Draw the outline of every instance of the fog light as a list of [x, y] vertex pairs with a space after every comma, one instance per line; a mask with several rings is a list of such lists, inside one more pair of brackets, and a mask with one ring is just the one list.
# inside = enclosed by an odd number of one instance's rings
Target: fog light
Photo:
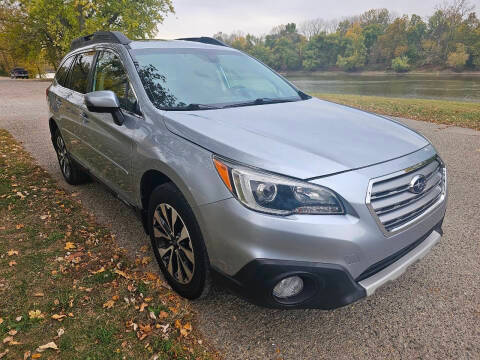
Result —
[[301, 277], [297, 276], [288, 277], [283, 279], [277, 283], [273, 290], [273, 295], [278, 298], [284, 299], [287, 298], [292, 297], [299, 294], [303, 289], [303, 281]]

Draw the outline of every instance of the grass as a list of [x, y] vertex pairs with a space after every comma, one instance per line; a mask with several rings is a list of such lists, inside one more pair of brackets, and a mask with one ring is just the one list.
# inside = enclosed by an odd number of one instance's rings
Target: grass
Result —
[[316, 97], [337, 103], [355, 107], [364, 110], [380, 114], [419, 120], [441, 124], [451, 125], [480, 130], [480, 103], [422, 99], [394, 98], [354, 95], [332, 94], [314, 94]]
[[[45, 171], [34, 163], [32, 159], [6, 131], [0, 129], [0, 231], [0, 359], [38, 358], [81, 359], [215, 359], [219, 355], [201, 339], [188, 301], [180, 298], [155, 274], [146, 271], [142, 261], [131, 260], [125, 250], [117, 246], [112, 234], [83, 209], [80, 201], [65, 193]], [[52, 342], [49, 349], [43, 351], [38, 347]]]

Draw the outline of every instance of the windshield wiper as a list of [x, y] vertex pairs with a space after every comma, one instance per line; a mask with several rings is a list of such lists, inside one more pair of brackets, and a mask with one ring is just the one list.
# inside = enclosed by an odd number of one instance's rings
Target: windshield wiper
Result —
[[236, 103], [228, 105], [223, 106], [222, 108], [240, 107], [245, 106], [257, 105], [272, 104], [276, 103], [293, 102], [301, 100], [299, 99], [294, 99], [276, 98], [278, 99], [270, 98], [258, 98], [254, 100], [246, 102]]
[[164, 108], [161, 110], [176, 111], [184, 111], [203, 110], [216, 109], [220, 109], [220, 107], [212, 105], [202, 104], [192, 103], [185, 106], [179, 107], [170, 107]]

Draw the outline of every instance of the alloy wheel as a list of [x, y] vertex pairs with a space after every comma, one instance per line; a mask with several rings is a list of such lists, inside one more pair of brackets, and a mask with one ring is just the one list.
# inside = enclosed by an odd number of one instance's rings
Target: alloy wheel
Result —
[[163, 263], [168, 272], [175, 280], [181, 284], [187, 284], [192, 280], [195, 269], [195, 264], [194, 251], [188, 229], [182, 218], [174, 208], [168, 204], [162, 203], [155, 208], [153, 222], [153, 234], [158, 252]]
[[62, 137], [61, 136], [57, 136], [57, 148], [56, 146], [57, 154], [58, 158], [61, 169], [65, 177], [69, 178], [71, 173], [70, 161], [68, 157], [66, 148]]

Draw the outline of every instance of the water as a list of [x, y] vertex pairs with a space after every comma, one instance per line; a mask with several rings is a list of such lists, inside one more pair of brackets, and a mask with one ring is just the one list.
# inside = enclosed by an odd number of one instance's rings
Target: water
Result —
[[335, 73], [319, 73], [310, 75], [306, 74], [287, 74], [287, 78], [301, 89], [308, 93], [336, 93], [392, 97], [433, 99], [476, 102], [480, 102], [480, 75], [474, 74], [377, 74], [370, 75]]

